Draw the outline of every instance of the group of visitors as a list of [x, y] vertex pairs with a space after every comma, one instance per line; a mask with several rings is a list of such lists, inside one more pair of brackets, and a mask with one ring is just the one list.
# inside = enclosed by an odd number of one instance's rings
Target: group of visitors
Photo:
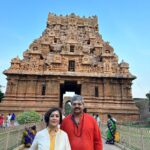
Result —
[[[72, 114], [70, 114], [63, 119], [62, 111], [58, 108], [54, 108], [50, 109], [46, 112], [44, 116], [44, 120], [46, 124], [46, 128], [36, 133], [36, 126], [34, 126], [30, 128], [25, 128], [24, 132], [23, 133], [22, 141], [25, 145], [26, 147], [30, 147], [30, 149], [29, 150], [79, 150], [102, 150], [103, 148], [102, 139], [100, 129], [100, 118], [97, 113], [94, 117], [87, 113], [87, 109], [85, 112], [84, 106], [84, 102], [83, 97], [79, 95], [74, 95], [71, 100], [72, 110]], [[110, 113], [108, 116], [108, 120], [107, 124], [108, 128], [107, 133], [107, 139], [106, 143], [113, 144], [114, 144], [114, 134], [116, 129], [116, 125], [115, 120], [111, 117]], [[99, 120], [98, 122], [96, 121]]]
[[[89, 115], [86, 108], [84, 108], [84, 101], [82, 96], [78, 95], [74, 95], [71, 100], [72, 110], [72, 114], [70, 114], [64, 118], [62, 112], [59, 108], [53, 108], [47, 111], [43, 117], [42, 117], [46, 124], [46, 128], [42, 130], [37, 133], [35, 125], [28, 128], [26, 126], [24, 132], [23, 130], [22, 142], [25, 146], [26, 147], [30, 147], [30, 150], [85, 150], [103, 150], [102, 137], [101, 138], [100, 123], [100, 118], [98, 114], [93, 114], [93, 116]], [[108, 117], [107, 126], [108, 128], [107, 133], [107, 137], [106, 144], [114, 144], [115, 140], [116, 124], [116, 120], [109, 114], [108, 113]], [[10, 112], [6, 117], [6, 121], [3, 112], [0, 116], [0, 127], [1, 127], [5, 124], [6, 127], [13, 126], [15, 121], [16, 117], [14, 113], [10, 114]]]
[[[116, 126], [116, 119], [114, 118], [109, 114], [106, 116], [108, 117], [107, 124], [107, 130], [106, 134], [107, 138], [106, 140], [106, 144], [114, 144], [115, 140]], [[100, 127], [100, 121], [101, 123], [100, 116], [99, 115], [94, 113], [93, 116], [96, 120], [99, 127]]]
[[[84, 102], [83, 97], [79, 95], [74, 95], [76, 96], [73, 96], [71, 101], [72, 107], [72, 114], [67, 115], [62, 121], [62, 113], [60, 109], [58, 108], [53, 108], [49, 110], [46, 113], [44, 119], [46, 123], [46, 128], [42, 130], [37, 133], [30, 148], [30, 150], [78, 150], [101, 150], [103, 149], [102, 140], [100, 129], [96, 121], [92, 116], [87, 113], [83, 113], [84, 107]], [[60, 127], [59, 129], [59, 125], [60, 123]]]
[[9, 114], [5, 116], [3, 112], [0, 116], [0, 125], [1, 129], [2, 127], [6, 128], [10, 127], [15, 126], [15, 123], [16, 117], [15, 113], [11, 113], [13, 114], [9, 113]]

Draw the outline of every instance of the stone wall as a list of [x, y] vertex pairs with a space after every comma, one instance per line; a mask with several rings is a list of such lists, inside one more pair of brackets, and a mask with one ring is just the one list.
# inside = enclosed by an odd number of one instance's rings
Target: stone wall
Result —
[[145, 98], [146, 99], [142, 98], [134, 98], [135, 103], [136, 105], [139, 109], [140, 115], [140, 119], [145, 119], [149, 117], [150, 119], [150, 107], [149, 100]]

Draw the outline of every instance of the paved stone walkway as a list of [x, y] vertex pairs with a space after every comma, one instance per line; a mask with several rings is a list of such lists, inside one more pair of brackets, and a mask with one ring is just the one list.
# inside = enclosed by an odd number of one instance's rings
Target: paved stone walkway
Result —
[[117, 145], [105, 144], [105, 139], [103, 139], [103, 148], [104, 146], [103, 150], [120, 150], [122, 149], [116, 146]]
[[[103, 139], [103, 143], [104, 149], [102, 150], [122, 150], [120, 148], [115, 145], [105, 144], [105, 139]], [[30, 150], [27, 148], [23, 149], [26, 150]]]

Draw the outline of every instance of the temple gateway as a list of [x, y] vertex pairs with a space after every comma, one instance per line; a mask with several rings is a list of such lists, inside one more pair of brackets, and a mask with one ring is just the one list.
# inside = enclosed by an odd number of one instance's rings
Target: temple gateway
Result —
[[114, 53], [114, 49], [109, 43], [103, 40], [98, 28], [98, 18], [94, 16], [88, 18], [76, 16], [74, 13], [66, 16], [59, 16], [49, 13], [46, 28], [40, 37], [32, 42], [27, 50], [23, 54], [23, 60], [18, 57], [12, 59], [10, 68], [9, 68], [3, 72], [7, 77], [7, 87], [4, 100], [0, 105], [0, 112], [19, 112], [33, 110], [42, 113], [48, 110], [48, 108], [56, 106], [61, 108], [64, 106], [63, 95], [66, 91], [72, 91], [83, 96], [85, 102], [85, 106], [90, 113], [99, 112], [101, 116], [105, 121], [107, 113], [111, 113], [116, 119], [121, 121], [125, 120], [137, 120], [139, 117], [139, 112], [133, 101], [131, 89], [132, 82], [136, 77], [129, 72], [129, 65], [125, 62], [118, 63], [118, 56]]

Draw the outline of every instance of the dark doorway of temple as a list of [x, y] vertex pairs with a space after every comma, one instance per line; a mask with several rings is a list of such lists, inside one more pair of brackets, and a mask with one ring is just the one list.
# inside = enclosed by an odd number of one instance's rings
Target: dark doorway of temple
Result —
[[63, 107], [63, 93], [64, 95], [66, 91], [70, 92], [74, 92], [76, 94], [80, 94], [81, 92], [81, 84], [77, 84], [77, 81], [66, 81], [62, 84], [60, 84], [60, 101], [59, 105], [62, 109]]

